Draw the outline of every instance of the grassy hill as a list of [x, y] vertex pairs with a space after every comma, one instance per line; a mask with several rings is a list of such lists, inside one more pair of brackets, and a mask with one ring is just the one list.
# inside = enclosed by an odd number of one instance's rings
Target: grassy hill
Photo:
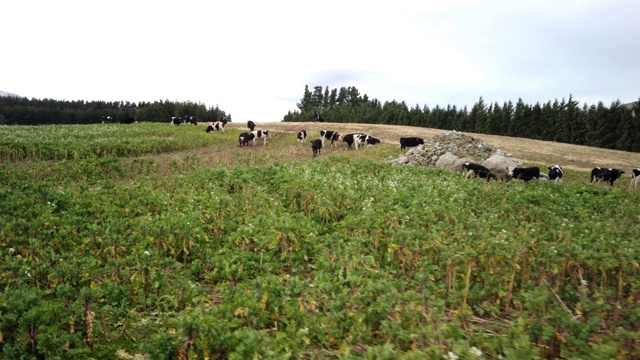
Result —
[[[347, 358], [406, 359], [497, 358], [635, 358], [640, 356], [640, 282], [638, 275], [640, 207], [636, 193], [627, 189], [628, 177], [612, 188], [588, 184], [588, 170], [596, 165], [630, 168], [638, 165], [638, 154], [496, 137], [483, 139], [530, 164], [560, 164], [569, 169], [564, 184], [464, 181], [460, 175], [445, 170], [391, 166], [386, 160], [400, 154], [396, 139], [401, 135], [428, 136], [438, 130], [358, 124], [257, 124], [274, 132], [266, 146], [238, 148], [237, 138], [245, 124], [231, 124], [225, 133], [206, 134], [203, 127], [144, 123], [0, 128], [0, 358], [150, 358], [154, 359], [219, 358]], [[342, 132], [363, 131], [383, 139], [383, 145], [349, 152], [342, 143], [312, 159], [310, 145], [296, 144], [295, 133], [304, 126], [315, 139], [321, 127]]]

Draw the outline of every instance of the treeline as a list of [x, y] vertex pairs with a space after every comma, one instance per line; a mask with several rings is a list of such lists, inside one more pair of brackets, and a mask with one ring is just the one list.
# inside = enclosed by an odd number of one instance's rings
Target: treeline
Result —
[[546, 103], [526, 104], [520, 99], [515, 104], [510, 101], [502, 103], [486, 103], [482, 97], [470, 109], [453, 106], [441, 107], [437, 105], [433, 108], [416, 105], [410, 108], [405, 102], [390, 101], [382, 103], [376, 99], [369, 99], [367, 95], [361, 95], [355, 87], [343, 87], [338, 90], [315, 86], [311, 92], [306, 85], [303, 97], [297, 105], [298, 109], [285, 115], [283, 121], [296, 122], [312, 121], [318, 113], [326, 122], [386, 124], [415, 126], [496, 135], [544, 140], [627, 151], [640, 152], [640, 115], [640, 101], [630, 108], [617, 101], [606, 107], [601, 101], [596, 105], [581, 105], [571, 97]]
[[217, 107], [208, 107], [200, 103], [163, 101], [133, 103], [127, 102], [83, 101], [84, 100], [73, 101], [46, 99], [30, 99], [23, 97], [0, 97], [0, 125], [36, 125], [59, 124], [88, 124], [101, 122], [103, 116], [109, 116], [117, 122], [130, 118], [134, 118], [138, 121], [155, 122], [169, 122], [173, 116], [195, 116], [198, 121], [214, 121], [227, 114]]

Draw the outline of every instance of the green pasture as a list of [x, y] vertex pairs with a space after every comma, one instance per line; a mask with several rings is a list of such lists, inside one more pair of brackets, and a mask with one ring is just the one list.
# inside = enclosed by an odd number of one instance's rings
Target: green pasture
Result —
[[76, 126], [0, 127], [0, 359], [99, 359], [291, 359], [453, 359], [551, 359], [627, 359], [640, 357], [640, 240], [640, 207], [637, 194], [623, 187], [592, 186], [577, 172], [560, 184], [463, 180], [461, 175], [439, 169], [391, 166], [387, 160], [400, 150], [386, 145], [354, 151], [326, 148], [318, 158], [312, 158], [310, 146], [295, 143], [295, 134], [274, 135], [265, 146], [238, 148], [239, 128], [206, 135], [203, 127], [140, 123], [131, 125], [109, 124]]

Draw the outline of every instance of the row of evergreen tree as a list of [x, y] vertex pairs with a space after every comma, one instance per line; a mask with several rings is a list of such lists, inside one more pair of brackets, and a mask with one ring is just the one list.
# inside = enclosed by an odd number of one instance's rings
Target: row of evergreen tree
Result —
[[[502, 103], [486, 103], [482, 97], [470, 109], [453, 106], [431, 108], [417, 105], [410, 108], [405, 102], [389, 101], [383, 103], [360, 93], [354, 86], [331, 90], [327, 87], [315, 86], [311, 92], [307, 85], [297, 106], [299, 110], [287, 112], [282, 121], [311, 122], [318, 113], [328, 122], [404, 125], [536, 139], [636, 152], [640, 152], [640, 115], [640, 100], [631, 108], [617, 101], [606, 107], [601, 101], [595, 105], [580, 104], [572, 98], [525, 105], [521, 98], [514, 104], [510, 101]], [[109, 116], [118, 121], [134, 117], [137, 121], [160, 122], [168, 121], [174, 116], [195, 116], [198, 121], [208, 122], [217, 120], [228, 114], [216, 107], [208, 107], [200, 103], [163, 101], [132, 103], [128, 102], [76, 101], [45, 99], [30, 99], [22, 97], [0, 97], [0, 124], [38, 125], [53, 124], [88, 124], [101, 122], [103, 116]]]
[[307, 84], [302, 97], [297, 105], [298, 109], [285, 115], [283, 121], [298, 122], [312, 121], [318, 113], [326, 122], [404, 125], [487, 134], [536, 139], [636, 152], [640, 152], [640, 100], [631, 108], [617, 101], [606, 107], [601, 101], [595, 105], [581, 105], [571, 97], [546, 103], [526, 104], [520, 99], [514, 104], [510, 101], [500, 104], [496, 102], [487, 104], [482, 97], [470, 109], [453, 106], [431, 108], [417, 105], [410, 108], [405, 102], [389, 101], [382, 103], [376, 99], [369, 99], [367, 95], [361, 95], [356, 87], [343, 87], [338, 90], [315, 86], [311, 92]]
[[217, 107], [208, 107], [201, 103], [162, 101], [133, 103], [129, 102], [80, 101], [73, 101], [46, 99], [30, 99], [23, 97], [0, 97], [0, 124], [15, 125], [81, 124], [101, 123], [103, 117], [109, 116], [117, 122], [134, 117], [137, 121], [156, 122], [169, 122], [173, 116], [195, 116], [198, 121], [207, 122], [219, 120], [226, 113]]

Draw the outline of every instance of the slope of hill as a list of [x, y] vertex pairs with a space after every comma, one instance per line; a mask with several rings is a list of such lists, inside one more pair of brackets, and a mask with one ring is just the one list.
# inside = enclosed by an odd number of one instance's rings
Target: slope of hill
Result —
[[3, 97], [21, 97], [21, 96], [16, 94], [7, 92], [0, 90], [0, 96]]
[[[595, 166], [619, 168], [627, 171], [640, 166], [640, 153], [636, 153], [561, 143], [503, 136], [466, 133], [464, 134], [478, 138], [493, 146], [501, 149], [527, 164], [536, 165], [543, 167], [559, 164], [564, 168], [582, 171], [589, 171]], [[370, 134], [381, 139], [383, 144], [399, 145], [398, 139], [402, 136], [417, 136], [427, 138], [439, 134], [445, 130], [418, 127], [374, 124], [340, 123], [310, 123], [283, 122], [279, 123], [260, 123], [257, 127], [295, 135], [300, 129], [306, 129], [309, 133], [309, 139], [319, 138], [319, 131], [323, 129], [338, 131], [342, 134], [361, 132]], [[239, 128], [245, 128], [245, 124], [235, 123], [228, 126]]]

